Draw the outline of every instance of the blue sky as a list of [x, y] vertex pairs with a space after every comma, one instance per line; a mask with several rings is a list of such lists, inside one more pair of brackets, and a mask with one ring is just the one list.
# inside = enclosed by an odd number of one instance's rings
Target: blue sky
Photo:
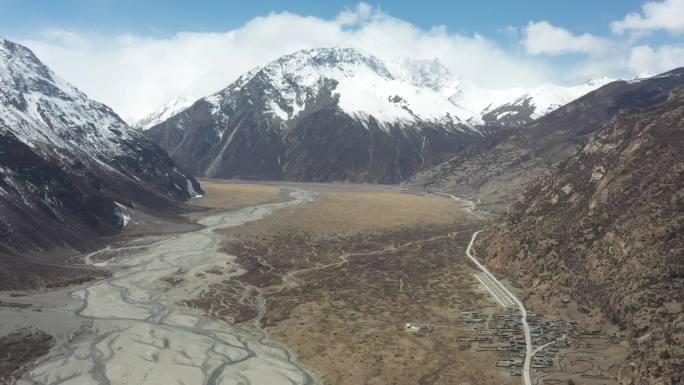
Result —
[[[29, 36], [37, 30], [48, 28], [59, 28], [108, 34], [131, 33], [160, 37], [168, 36], [180, 31], [216, 32], [236, 28], [253, 18], [273, 12], [285, 11], [331, 19], [346, 7], [353, 8], [357, 1], [283, 1], [273, 0], [231, 1], [209, 0], [202, 1], [154, 0], [141, 1], [121, 0], [63, 0], [59, 1], [39, 0], [0, 0], [0, 24], [3, 34], [15, 36]], [[521, 26], [535, 20], [546, 20], [574, 31], [604, 34], [609, 32], [609, 22], [620, 19], [629, 12], [638, 11], [642, 1], [636, 0], [590, 0], [558, 1], [540, 0], [512, 1], [508, 0], [452, 1], [423, 0], [419, 1], [366, 1], [373, 6], [379, 6], [384, 12], [426, 29], [436, 25], [444, 25], [451, 31], [466, 34], [478, 33], [505, 41], [498, 32], [501, 27], [509, 25]]]
[[176, 97], [201, 97], [224, 87], [244, 72], [294, 50], [326, 46], [350, 46], [372, 54], [386, 62], [407, 58], [418, 60], [437, 60], [459, 78], [490, 88], [529, 87], [545, 83], [576, 84], [595, 76], [628, 77], [647, 72], [659, 73], [684, 64], [684, 0], [464, 1], [299, 1], [258, 0], [228, 1], [32, 0], [0, 0], [0, 35], [28, 46], [58, 74], [91, 96], [108, 104], [128, 119], [140, 118]]

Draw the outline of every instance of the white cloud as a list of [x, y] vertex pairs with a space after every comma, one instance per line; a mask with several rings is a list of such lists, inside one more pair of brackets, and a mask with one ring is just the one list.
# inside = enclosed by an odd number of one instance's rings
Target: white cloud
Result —
[[594, 36], [587, 33], [576, 35], [564, 28], [555, 26], [546, 21], [530, 22], [525, 29], [522, 44], [527, 52], [534, 55], [542, 54], [557, 55], [572, 53], [580, 53], [596, 55], [603, 54], [612, 48], [614, 43], [607, 39]]
[[666, 30], [672, 33], [680, 33], [684, 32], [684, 0], [667, 0], [660, 2], [650, 1], [643, 4], [641, 13], [638, 12], [627, 14], [623, 20], [613, 22], [609, 25], [614, 33], [622, 34], [626, 31], [632, 31], [638, 33], [649, 32], [655, 30]]
[[684, 66], [684, 45], [670, 44], [658, 46], [640, 45], [632, 47], [626, 47], [621, 51], [617, 51], [612, 55], [608, 55], [594, 58], [578, 63], [577, 66], [569, 71], [569, 75], [574, 78], [582, 78], [594, 76], [597, 74], [618, 74], [627, 78], [630, 78], [643, 73], [653, 73], [657, 74]]
[[[467, 35], [449, 32], [444, 25], [423, 29], [403, 20], [388, 15], [364, 3], [352, 8], [346, 8], [330, 20], [284, 12], [254, 18], [238, 28], [224, 32], [181, 32], [166, 38], [157, 38], [126, 34], [105, 37], [83, 32], [55, 29], [40, 31], [31, 38], [18, 40], [33, 49], [40, 58], [56, 72], [92, 97], [108, 104], [128, 120], [138, 119], [161, 107], [170, 100], [182, 96], [198, 98], [222, 89], [243, 73], [283, 55], [300, 49], [337, 46], [350, 46], [372, 54], [387, 62], [406, 57], [417, 59], [437, 59], [456, 75], [488, 87], [534, 86], [544, 82], [577, 82], [596, 75], [627, 76], [644, 71], [660, 72], [684, 65], [683, 46], [678, 42], [659, 46], [642, 44], [636, 47], [633, 39], [611, 39], [586, 33], [578, 34], [545, 21], [531, 22], [523, 28], [509, 26], [499, 29], [500, 33], [515, 41], [520, 37], [524, 52], [514, 48], [507, 51], [494, 41], [477, 34]], [[645, 26], [645, 20], [663, 19], [652, 5], [681, 4], [683, 0], [672, 0], [661, 3], [645, 3], [643, 15], [628, 15], [624, 20], [639, 20]], [[583, 54], [560, 66], [556, 61], [559, 54]], [[676, 24], [667, 24], [670, 31], [676, 31]], [[615, 30], [628, 30], [627, 23]]]
[[[527, 53], [533, 55], [543, 54], [553, 56], [572, 54], [583, 54], [585, 58], [575, 59], [573, 67], [567, 69], [566, 76], [572, 79], [588, 78], [600, 75], [631, 77], [644, 72], [661, 73], [684, 65], [684, 46], [678, 43], [653, 46], [645, 44], [635, 45], [643, 35], [643, 30], [632, 30], [629, 37], [622, 39], [613, 39], [596, 36], [588, 33], [575, 34], [564, 28], [553, 25], [547, 21], [530, 22], [523, 31], [521, 43]], [[684, 23], [684, 17], [668, 21], [663, 14], [666, 5], [673, 14], [678, 13], [674, 3], [684, 4], [684, 0], [678, 0], [661, 3], [647, 3], [643, 6], [645, 17], [643, 24], [666, 26], [673, 32], [677, 23]], [[634, 22], [636, 16], [628, 15], [624, 20], [630, 20], [634, 29], [638, 23]], [[615, 30], [616, 24], [610, 26]]]
[[629, 69], [636, 73], [647, 72], [659, 73], [684, 65], [684, 46], [665, 45], [654, 48], [646, 45], [633, 47], [627, 61]]
[[372, 15], [373, 11], [372, 7], [366, 3], [359, 3], [354, 10], [348, 9], [339, 13], [336, 20], [339, 24], [344, 25], [352, 25], [357, 23], [368, 19]]
[[19, 41], [35, 51], [38, 56], [56, 72], [95, 99], [105, 102], [127, 119], [139, 118], [160, 107], [171, 99], [183, 95], [199, 97], [212, 93], [226, 86], [241, 74], [278, 57], [300, 49], [335, 46], [351, 46], [373, 54], [386, 61], [391, 61], [401, 57], [410, 57], [416, 59], [438, 59], [455, 74], [488, 86], [500, 86], [535, 85], [552, 78], [551, 68], [539, 61], [508, 53], [494, 42], [479, 35], [469, 36], [451, 33], [443, 25], [426, 30], [361, 3], [353, 9], [345, 9], [333, 19], [325, 19], [282, 12], [254, 18], [239, 28], [225, 32], [182, 32], [167, 38], [154, 38], [129, 35], [98, 37], [87, 33], [53, 30]]

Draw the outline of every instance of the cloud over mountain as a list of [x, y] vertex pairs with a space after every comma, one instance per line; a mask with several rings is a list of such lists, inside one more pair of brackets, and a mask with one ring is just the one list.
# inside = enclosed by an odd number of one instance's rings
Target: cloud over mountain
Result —
[[[437, 59], [454, 74], [487, 87], [536, 86], [546, 82], [575, 83], [597, 75], [630, 76], [636, 72], [665, 70], [664, 63], [684, 63], [681, 44], [654, 46], [630, 37], [612, 36], [599, 36], [567, 29], [544, 20], [529, 23], [526, 27], [514, 26], [502, 27], [501, 33], [510, 36], [520, 33], [520, 45], [507, 46], [496, 39], [476, 33], [470, 35], [451, 31], [444, 26], [424, 28], [390, 15], [365, 3], [360, 3], [356, 7], [344, 9], [330, 19], [285, 12], [275, 12], [251, 19], [242, 26], [227, 31], [211, 32], [179, 32], [171, 36], [155, 37], [127, 34], [104, 36], [82, 31], [55, 29], [45, 30], [20, 41], [34, 50], [39, 57], [92, 97], [106, 102], [130, 121], [143, 117], [177, 97], [197, 98], [212, 93], [250, 69], [264, 64], [277, 57], [302, 49], [339, 46], [355, 48], [368, 52], [389, 63], [405, 57], [428, 60]], [[663, 7], [676, 10], [682, 0], [670, 0], [658, 3], [646, 2], [641, 13], [630, 14], [611, 25], [615, 32], [651, 28], [659, 24], [671, 32], [679, 31], [677, 21], [667, 21], [663, 15]], [[556, 65], [567, 54], [580, 55], [568, 68], [567, 64]]]

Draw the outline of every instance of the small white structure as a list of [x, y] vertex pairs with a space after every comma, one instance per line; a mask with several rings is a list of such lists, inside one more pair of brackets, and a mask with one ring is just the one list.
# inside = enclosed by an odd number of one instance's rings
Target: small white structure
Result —
[[435, 330], [433, 325], [429, 324], [422, 324], [406, 323], [404, 329], [406, 333], [414, 334], [423, 336], [428, 335], [433, 335]]
[[405, 326], [405, 331], [409, 333], [417, 333], [420, 331], [420, 327], [416, 325], [414, 325], [410, 323], [406, 323]]

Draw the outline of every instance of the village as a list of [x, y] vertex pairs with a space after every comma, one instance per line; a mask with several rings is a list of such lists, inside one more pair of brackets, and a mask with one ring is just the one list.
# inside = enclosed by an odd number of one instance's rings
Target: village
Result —
[[[484, 310], [472, 310], [459, 312], [458, 319], [470, 328], [472, 332], [458, 337], [459, 349], [463, 351], [486, 352], [501, 352], [503, 356], [495, 363], [497, 368], [508, 369], [510, 376], [521, 376], [526, 354], [525, 336], [522, 324], [522, 316], [512, 299], [494, 282], [486, 274], [474, 273], [475, 280], [483, 286], [500, 306], [486, 306]], [[534, 349], [540, 348], [531, 359], [531, 368], [547, 374], [561, 371], [561, 363], [562, 357], [576, 349], [588, 349], [599, 345], [601, 341], [614, 343], [618, 343], [624, 339], [624, 334], [619, 332], [606, 332], [585, 327], [573, 320], [546, 319], [542, 314], [527, 310], [527, 320]], [[433, 324], [424, 324], [406, 323], [404, 332], [421, 336], [431, 336], [437, 333]], [[581, 373], [580, 377], [597, 379], [596, 374]]]
[[[465, 311], [460, 313], [461, 320], [469, 326], [475, 332], [471, 335], [459, 337], [458, 341], [462, 350], [468, 350], [481, 352], [490, 351], [508, 352], [510, 357], [498, 360], [496, 367], [509, 368], [510, 376], [520, 376], [525, 356], [525, 341], [521, 321], [521, 316], [514, 310], [509, 308], [502, 312], [488, 315], [479, 311]], [[547, 320], [540, 314], [528, 310], [527, 319], [532, 337], [532, 341], [535, 348], [543, 346], [541, 350], [534, 355], [531, 367], [535, 369], [558, 368], [561, 355], [588, 339], [620, 340], [625, 336], [621, 333], [607, 333], [582, 327], [575, 321]]]
[[[522, 322], [522, 317], [512, 298], [494, 281], [488, 275], [478, 272], [473, 275], [476, 279], [500, 305], [496, 311], [464, 311], [460, 313], [460, 318], [474, 333], [457, 338], [461, 349], [482, 352], [508, 352], [509, 356], [497, 361], [496, 366], [500, 368], [508, 368], [511, 376], [521, 376], [526, 353], [525, 337]], [[527, 309], [526, 318], [530, 333], [533, 348], [538, 350], [531, 359], [531, 368], [548, 373], [560, 369], [561, 356], [577, 348], [588, 348], [600, 341], [620, 342], [625, 336], [621, 332], [606, 332], [596, 329], [590, 329], [581, 325], [577, 321], [571, 320], [545, 319], [543, 315]], [[583, 377], [589, 378], [594, 376], [587, 373]]]
[[[520, 376], [525, 356], [525, 339], [521, 322], [521, 316], [511, 309], [507, 309], [503, 314], [493, 314], [489, 316], [477, 311], [465, 311], [460, 314], [462, 321], [471, 326], [476, 335], [460, 337], [458, 342], [463, 350], [486, 351], [504, 351], [510, 353], [510, 357], [498, 361], [496, 366], [510, 368], [510, 376]], [[576, 324], [569, 324], [563, 321], [546, 321], [539, 315], [529, 312], [528, 321], [534, 346], [548, 345], [534, 357], [532, 363], [532, 368], [545, 368], [553, 366], [560, 353], [560, 349], [568, 346], [567, 333], [580, 333]]]

